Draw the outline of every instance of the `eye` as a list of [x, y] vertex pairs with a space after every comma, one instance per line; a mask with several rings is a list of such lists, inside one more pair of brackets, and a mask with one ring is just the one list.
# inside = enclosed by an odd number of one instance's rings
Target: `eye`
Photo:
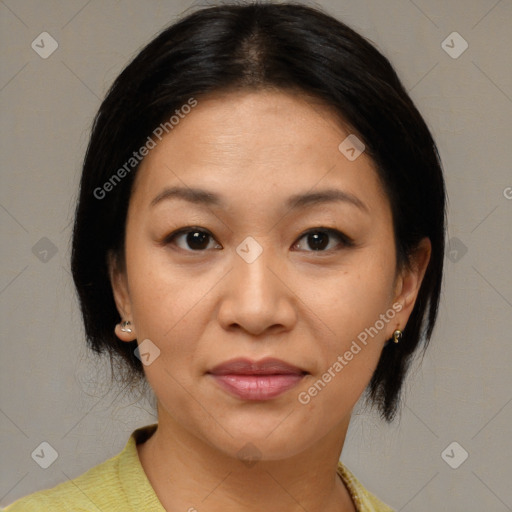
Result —
[[[303, 234], [299, 240], [293, 245], [293, 249], [298, 250], [302, 250], [300, 240], [305, 239], [311, 250], [305, 252], [328, 252], [332, 250], [340, 249], [354, 245], [353, 240], [341, 232], [331, 228], [314, 228]], [[181, 249], [191, 252], [200, 252], [209, 249], [222, 249], [221, 245], [217, 243], [210, 232], [201, 228], [191, 227], [179, 229], [165, 238], [164, 244], [175, 244]], [[337, 244], [332, 245], [332, 238], [337, 240]]]
[[[339, 250], [343, 248], [353, 246], [353, 240], [339, 231], [331, 228], [314, 228], [303, 234], [299, 241], [305, 238], [308, 245], [315, 252], [327, 252], [338, 249]], [[330, 238], [334, 238], [339, 241], [336, 245], [329, 247]], [[300, 250], [300, 241], [294, 244], [293, 248]]]
[[[167, 237], [163, 243], [168, 244], [172, 243], [184, 250], [199, 252], [208, 249], [216, 249], [223, 248], [218, 244], [214, 244], [214, 247], [209, 246], [209, 242], [214, 240], [211, 233], [203, 229], [192, 227], [187, 227], [173, 233]], [[178, 240], [184, 240], [184, 243], [189, 247], [185, 247], [175, 242]]]

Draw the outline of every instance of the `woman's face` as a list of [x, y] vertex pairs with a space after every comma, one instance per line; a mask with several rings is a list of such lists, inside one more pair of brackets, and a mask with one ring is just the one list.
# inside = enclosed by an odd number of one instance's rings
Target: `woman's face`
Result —
[[[412, 309], [422, 272], [397, 273], [395, 247], [390, 206], [370, 158], [339, 145], [349, 136], [325, 107], [285, 92], [239, 92], [205, 98], [145, 157], [137, 174], [127, 216], [125, 273], [113, 272], [113, 285], [119, 313], [134, 324], [134, 334], [117, 332], [122, 340], [138, 339], [146, 376], [159, 402], [159, 422], [166, 421], [233, 457], [249, 442], [263, 459], [281, 459], [309, 449], [327, 435], [338, 435], [346, 429], [352, 409], [371, 378], [384, 344], [398, 326], [403, 328]], [[276, 364], [250, 365], [275, 358], [292, 367]], [[247, 364], [220, 366], [242, 358]]]

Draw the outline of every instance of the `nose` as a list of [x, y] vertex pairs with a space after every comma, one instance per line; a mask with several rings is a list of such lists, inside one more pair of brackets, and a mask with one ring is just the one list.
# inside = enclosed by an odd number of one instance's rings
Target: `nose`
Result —
[[259, 336], [265, 333], [275, 333], [292, 329], [294, 324], [297, 320], [296, 296], [292, 289], [291, 283], [287, 282], [286, 273], [283, 268], [284, 263], [278, 262], [270, 250], [264, 249], [260, 256], [254, 261], [248, 262], [237, 254], [234, 255], [234, 267], [223, 282], [222, 295], [222, 301], [218, 311], [218, 321], [225, 330], [240, 329], [254, 336]]

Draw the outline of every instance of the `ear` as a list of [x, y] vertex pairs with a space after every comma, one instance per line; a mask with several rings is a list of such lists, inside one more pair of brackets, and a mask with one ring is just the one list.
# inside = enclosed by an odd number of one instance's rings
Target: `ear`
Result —
[[396, 321], [396, 328], [403, 330], [405, 327], [414, 307], [431, 255], [431, 243], [429, 238], [423, 238], [414, 252], [410, 257], [410, 263], [403, 268], [397, 277], [395, 288], [395, 296], [394, 303], [399, 303], [403, 307], [395, 317]]
[[122, 341], [130, 342], [136, 339], [135, 328], [133, 324], [130, 296], [127, 280], [126, 271], [120, 263], [117, 256], [110, 250], [107, 257], [109, 277], [117, 310], [122, 320], [126, 320], [132, 322], [131, 328], [132, 332], [127, 332], [121, 331], [121, 324], [116, 324], [115, 328], [115, 332], [118, 338]]

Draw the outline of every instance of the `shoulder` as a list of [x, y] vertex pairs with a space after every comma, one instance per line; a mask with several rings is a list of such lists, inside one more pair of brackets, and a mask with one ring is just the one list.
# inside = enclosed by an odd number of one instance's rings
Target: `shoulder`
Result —
[[5, 508], [3, 512], [62, 512], [72, 511], [81, 512], [100, 509], [116, 510], [107, 508], [109, 496], [118, 496], [121, 490], [118, 476], [119, 454], [114, 457], [92, 468], [78, 477], [61, 483], [50, 489], [42, 490], [21, 498]]
[[149, 506], [148, 510], [162, 510], [148, 482], [139, 460], [136, 445], [151, 435], [156, 430], [156, 425], [151, 425], [134, 430], [123, 450], [115, 456], [92, 468], [78, 477], [59, 484], [52, 488], [36, 492], [21, 498], [5, 508], [4, 512], [74, 512], [89, 512], [93, 510], [125, 511], [136, 505], [135, 509], [144, 504]]
[[338, 472], [348, 489], [357, 508], [357, 512], [395, 512], [391, 507], [384, 503], [366, 489], [350, 470], [340, 462], [338, 464]]

